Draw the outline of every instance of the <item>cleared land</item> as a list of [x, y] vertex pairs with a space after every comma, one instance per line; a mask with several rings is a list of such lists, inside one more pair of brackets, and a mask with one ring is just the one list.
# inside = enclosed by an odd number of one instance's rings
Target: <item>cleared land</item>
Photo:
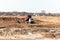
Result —
[[33, 16], [33, 18], [35, 22], [34, 24], [27, 24], [24, 20], [25, 16], [10, 16], [12, 17], [8, 16], [1, 16], [0, 19], [0, 26], [4, 26], [2, 27], [7, 26], [14, 26], [19, 27], [17, 26], [23, 27], [27, 27], [25, 26], [30, 27], [30, 26], [33, 27], [60, 27], [60, 17], [56, 17], [46, 16]]
[[[32, 18], [34, 19], [35, 23], [33, 24], [28, 24], [30, 23], [27, 24], [24, 19], [26, 17], [24, 16], [0, 16], [0, 39], [2, 40], [6, 39], [7, 40], [14, 40], [12, 39], [19, 40], [50, 40], [48, 39], [53, 40], [55, 39], [53, 38], [59, 38], [57, 40], [60, 38], [60, 17], [44, 16], [33, 16]], [[57, 28], [57, 29], [56, 30], [56, 28]]]

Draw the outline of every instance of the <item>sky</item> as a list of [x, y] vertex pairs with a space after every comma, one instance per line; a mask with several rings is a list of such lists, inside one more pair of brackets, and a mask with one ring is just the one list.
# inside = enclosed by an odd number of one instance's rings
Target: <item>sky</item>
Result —
[[60, 13], [60, 0], [0, 0], [0, 11], [4, 12], [2, 11], [6, 12], [10, 12], [15, 11], [22, 12], [26, 11], [24, 12], [41, 12], [41, 10], [45, 10], [46, 12], [55, 13]]

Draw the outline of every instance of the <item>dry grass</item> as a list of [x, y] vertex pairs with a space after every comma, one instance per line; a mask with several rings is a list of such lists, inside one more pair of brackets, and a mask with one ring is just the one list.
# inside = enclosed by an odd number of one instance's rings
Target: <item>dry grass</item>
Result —
[[[10, 40], [15, 39], [16, 39], [20, 40], [18, 39], [22, 40], [26, 40], [30, 39], [33, 40], [37, 40], [42, 38], [42, 40], [45, 40], [45, 39], [49, 40], [48, 38], [50, 38], [59, 37], [60, 39], [60, 34], [58, 33], [60, 33], [58, 29], [56, 32], [56, 30], [52, 32], [51, 31], [50, 33], [51, 29], [36, 29], [39, 28], [60, 28], [60, 17], [56, 17], [46, 16], [33, 16], [32, 18], [34, 19], [35, 23], [33, 24], [28, 24], [30, 23], [27, 24], [24, 20], [25, 16], [1, 16], [0, 19], [0, 38], [3, 39], [12, 39]], [[21, 29], [23, 28], [28, 28], [26, 29]], [[54, 39], [49, 39], [52, 40]], [[30, 28], [32, 29], [29, 29]], [[34, 38], [33, 39], [33, 37], [34, 37]], [[43, 38], [44, 38], [44, 39], [43, 39]]]
[[[0, 19], [0, 26], [19, 26], [23, 27], [21, 26], [25, 27], [24, 26], [30, 27], [28, 26], [35, 27], [59, 27], [60, 25], [60, 17], [56, 17], [44, 16], [33, 16], [34, 21], [35, 19], [35, 24], [29, 24], [25, 23], [24, 18], [26, 17], [24, 16], [10, 16], [12, 17], [8, 16], [1, 16]], [[23, 24], [24, 25], [22, 25], [22, 24]]]

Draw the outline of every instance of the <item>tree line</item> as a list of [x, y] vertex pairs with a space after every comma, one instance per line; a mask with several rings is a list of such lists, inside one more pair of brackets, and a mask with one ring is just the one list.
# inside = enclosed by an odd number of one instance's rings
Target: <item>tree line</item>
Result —
[[38, 16], [60, 16], [60, 13], [36, 13], [24, 12], [0, 12], [0, 16], [4, 15], [5, 16], [23, 16], [27, 15]]

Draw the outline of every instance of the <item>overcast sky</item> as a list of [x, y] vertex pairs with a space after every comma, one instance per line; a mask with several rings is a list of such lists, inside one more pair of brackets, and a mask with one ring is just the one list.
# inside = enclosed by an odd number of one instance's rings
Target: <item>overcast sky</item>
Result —
[[33, 12], [40, 12], [42, 10], [46, 10], [46, 12], [58, 12], [59, 14], [60, 10], [60, 0], [0, 0], [0, 11], [20, 11]]

